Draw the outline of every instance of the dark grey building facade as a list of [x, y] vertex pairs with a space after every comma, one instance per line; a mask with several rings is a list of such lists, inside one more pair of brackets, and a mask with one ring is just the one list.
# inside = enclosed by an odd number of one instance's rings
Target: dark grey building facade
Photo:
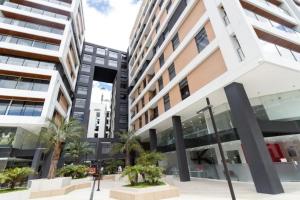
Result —
[[89, 43], [85, 43], [83, 49], [81, 56], [81, 65], [79, 70], [73, 103], [72, 116], [82, 122], [83, 126], [87, 129], [89, 120], [89, 110], [93, 85], [93, 81], [99, 81], [113, 84], [112, 96], [111, 127], [110, 131], [112, 134], [106, 137], [113, 137], [115, 132], [127, 131], [128, 127], [128, 75], [127, 54], [128, 53], [102, 46]]

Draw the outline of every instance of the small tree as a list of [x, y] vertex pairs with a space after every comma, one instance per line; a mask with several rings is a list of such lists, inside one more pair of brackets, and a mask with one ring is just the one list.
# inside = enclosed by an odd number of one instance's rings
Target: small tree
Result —
[[19, 167], [15, 168], [10, 168], [3, 171], [5, 172], [0, 173], [0, 182], [8, 184], [8, 185], [10, 189], [14, 189], [17, 184], [22, 185], [24, 181], [28, 178], [28, 176], [34, 173], [33, 169], [32, 169], [28, 167], [17, 168]]
[[124, 153], [126, 154], [125, 158], [125, 162], [126, 166], [129, 166], [130, 164], [130, 154], [133, 150], [139, 153], [145, 152], [144, 151], [140, 143], [139, 142], [139, 137], [138, 137], [133, 133], [135, 132], [123, 132], [117, 135], [119, 135], [120, 142], [113, 145], [112, 150], [113, 153]]
[[79, 140], [69, 141], [65, 146], [65, 157], [70, 159], [73, 163], [78, 164], [79, 164], [81, 160], [80, 160], [83, 156], [93, 152], [92, 148], [89, 147], [89, 143]]
[[63, 119], [58, 124], [54, 122], [56, 121], [50, 120], [48, 122], [48, 126], [44, 128], [42, 128], [40, 134], [41, 142], [50, 148], [53, 147], [53, 151], [51, 161], [50, 168], [48, 174], [48, 178], [50, 179], [55, 178], [56, 173], [57, 169], [57, 164], [59, 160], [62, 150], [63, 143], [67, 140], [69, 141], [80, 140], [83, 136], [84, 132], [83, 129], [78, 121], [74, 119], [70, 119], [70, 120]]

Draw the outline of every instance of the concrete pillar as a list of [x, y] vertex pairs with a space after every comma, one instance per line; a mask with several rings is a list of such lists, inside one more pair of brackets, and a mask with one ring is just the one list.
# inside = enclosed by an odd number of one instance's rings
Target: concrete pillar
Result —
[[35, 151], [32, 162], [31, 167], [36, 173], [32, 175], [29, 176], [29, 180], [33, 179], [42, 178], [38, 176], [40, 176], [38, 173], [38, 172], [40, 165], [42, 156], [44, 149], [42, 148], [37, 148]]
[[149, 130], [150, 146], [150, 151], [156, 151], [157, 149], [157, 138], [156, 129], [151, 129]]
[[225, 87], [225, 91], [231, 111], [231, 114], [234, 127], [236, 128], [240, 138], [246, 159], [249, 166], [250, 170], [256, 189], [258, 193], [275, 194], [283, 193], [284, 191], [280, 181], [279, 177], [273, 164], [270, 156], [261, 130], [246, 93], [242, 84], [238, 83], [233, 83]]
[[176, 148], [177, 161], [178, 165], [180, 181], [183, 182], [190, 181], [190, 178], [188, 166], [187, 159], [184, 142], [183, 133], [182, 127], [181, 120], [180, 116], [173, 116], [172, 118], [174, 133]]

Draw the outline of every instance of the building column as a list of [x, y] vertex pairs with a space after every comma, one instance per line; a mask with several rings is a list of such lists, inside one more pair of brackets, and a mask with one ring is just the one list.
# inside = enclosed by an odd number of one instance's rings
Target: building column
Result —
[[150, 151], [156, 151], [157, 149], [157, 138], [156, 129], [151, 129], [149, 130], [150, 146]]
[[177, 161], [179, 172], [180, 181], [183, 182], [190, 181], [190, 178], [188, 166], [187, 159], [184, 142], [183, 133], [182, 127], [181, 120], [180, 116], [173, 116], [172, 119], [173, 126], [174, 132], [175, 141], [176, 147]]
[[275, 194], [283, 193], [284, 191], [279, 178], [268, 151], [262, 132], [260, 128], [256, 117], [253, 111], [249, 100], [242, 84], [238, 83], [233, 83], [225, 87], [225, 91], [231, 111], [232, 121], [234, 126], [237, 130], [238, 134], [240, 138], [243, 149], [256, 189], [258, 193]]
[[[41, 161], [42, 156], [44, 149], [42, 148], [37, 148], [35, 151], [32, 162], [31, 167], [36, 173], [38, 173], [39, 168]], [[41, 178], [39, 174], [32, 174], [34, 175], [30, 175], [29, 178], [29, 180], [40, 178]]]

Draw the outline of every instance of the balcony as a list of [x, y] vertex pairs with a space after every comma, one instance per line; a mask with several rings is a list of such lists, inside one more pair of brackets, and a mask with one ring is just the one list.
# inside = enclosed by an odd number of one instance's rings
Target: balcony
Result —
[[59, 45], [47, 43], [40, 41], [28, 39], [17, 37], [13, 36], [5, 35], [0, 34], [0, 42], [4, 42], [8, 43], [17, 44], [19, 45], [33, 47], [38, 48], [45, 49], [53, 51], [58, 51], [59, 49]]
[[20, 10], [29, 12], [41, 15], [44, 15], [49, 17], [53, 17], [59, 19], [68, 20], [68, 16], [59, 14], [52, 12], [47, 11], [23, 5], [14, 3], [8, 1], [4, 1], [3, 5], [8, 7], [18, 9]]
[[249, 10], [245, 9], [245, 12], [247, 16], [253, 19], [254, 19], [259, 22], [262, 23], [268, 27], [270, 27], [275, 28], [281, 31], [283, 31], [290, 34], [294, 34], [295, 36], [300, 37], [300, 33], [297, 31], [289, 27], [276, 22], [267, 18], [257, 14]]
[[44, 1], [52, 3], [59, 5], [66, 6], [67, 7], [71, 7], [71, 4], [69, 3], [57, 0], [41, 0]]
[[261, 45], [264, 52], [270, 55], [276, 55], [287, 59], [292, 60], [299, 62], [300, 62], [300, 53], [295, 51], [278, 45], [262, 40], [260, 40]]
[[0, 22], [3, 23], [17, 26], [31, 29], [35, 30], [42, 31], [50, 33], [59, 34], [57, 35], [62, 35], [64, 31], [63, 29], [59, 29], [50, 27], [49, 26], [41, 25], [34, 23], [23, 21], [13, 19], [4, 17], [0, 17]]

